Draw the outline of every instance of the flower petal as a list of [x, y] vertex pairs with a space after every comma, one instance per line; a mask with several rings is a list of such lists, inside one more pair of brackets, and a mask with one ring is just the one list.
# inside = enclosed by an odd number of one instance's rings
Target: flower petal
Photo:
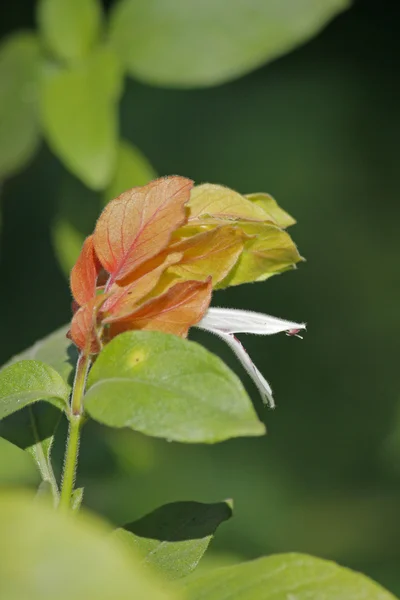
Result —
[[273, 397], [271, 388], [268, 382], [255, 365], [239, 340], [234, 335], [216, 330], [210, 328], [210, 332], [215, 334], [228, 344], [236, 356], [240, 361], [246, 371], [253, 381], [259, 391], [263, 402], [271, 408], [275, 408], [275, 403]]
[[261, 335], [269, 335], [287, 331], [305, 329], [306, 325], [303, 323], [298, 323], [285, 320], [265, 314], [255, 312], [236, 309], [218, 308], [210, 308], [204, 318], [198, 323], [197, 327], [204, 329], [230, 334], [237, 333], [247, 333]]

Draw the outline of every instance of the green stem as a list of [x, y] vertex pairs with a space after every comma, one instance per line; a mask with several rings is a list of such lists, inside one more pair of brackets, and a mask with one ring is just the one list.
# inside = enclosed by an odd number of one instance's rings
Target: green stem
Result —
[[83, 408], [82, 402], [85, 389], [86, 379], [90, 364], [90, 357], [86, 355], [81, 354], [78, 360], [75, 376], [71, 402], [71, 408], [70, 421], [65, 459], [60, 501], [60, 508], [69, 510], [71, 503], [71, 497], [75, 480], [79, 452], [80, 432], [84, 421]]

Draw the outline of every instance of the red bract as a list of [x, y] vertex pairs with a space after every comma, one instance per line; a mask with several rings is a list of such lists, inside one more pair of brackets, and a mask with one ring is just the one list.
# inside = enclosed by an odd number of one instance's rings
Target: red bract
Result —
[[188, 329], [201, 320], [210, 303], [212, 289], [211, 276], [204, 281], [190, 280], [177, 282], [173, 275], [167, 276], [167, 269], [181, 260], [183, 255], [169, 246], [171, 237], [176, 230], [187, 222], [187, 212], [185, 206], [189, 200], [193, 181], [179, 176], [172, 176], [156, 180], [143, 187], [133, 188], [109, 203], [99, 218], [94, 233], [86, 239], [79, 257], [71, 273], [71, 288], [74, 300], [77, 305], [68, 335], [84, 354], [98, 354], [103, 344], [122, 331], [138, 329], [156, 330], [183, 336], [187, 335]]

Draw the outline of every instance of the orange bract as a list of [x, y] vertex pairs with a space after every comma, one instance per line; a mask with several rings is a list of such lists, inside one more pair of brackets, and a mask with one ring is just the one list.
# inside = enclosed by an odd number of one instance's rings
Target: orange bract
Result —
[[117, 198], [109, 203], [98, 220], [94, 234], [94, 247], [102, 265], [111, 276], [110, 283], [122, 280], [144, 262], [157, 254], [166, 247], [173, 232], [186, 221], [185, 205], [189, 200], [193, 181], [176, 175], [154, 181], [143, 187], [135, 188], [122, 194]]
[[133, 329], [150, 330], [155, 330], [186, 337], [189, 328], [199, 322], [208, 308], [211, 299], [212, 287], [211, 277], [206, 281], [188, 281], [176, 284], [164, 294], [150, 300], [144, 304], [127, 319], [112, 324], [110, 330], [112, 337], [121, 332]]
[[93, 242], [93, 237], [91, 234], [85, 241], [78, 259], [71, 272], [70, 280], [71, 290], [74, 298], [78, 305], [83, 305], [95, 296], [97, 279], [101, 268], [101, 264], [95, 253]]
[[68, 335], [84, 354], [97, 354], [105, 341], [128, 329], [154, 329], [185, 336], [189, 328], [201, 319], [208, 307], [211, 295], [211, 281], [184, 281], [172, 286], [162, 286], [157, 294], [154, 290], [168, 268], [180, 262], [184, 254], [168, 247], [173, 233], [188, 221], [185, 206], [189, 200], [192, 181], [177, 175], [156, 180], [145, 186], [133, 188], [109, 203], [98, 220], [94, 234], [86, 239], [79, 257], [71, 273], [71, 287], [76, 307]]

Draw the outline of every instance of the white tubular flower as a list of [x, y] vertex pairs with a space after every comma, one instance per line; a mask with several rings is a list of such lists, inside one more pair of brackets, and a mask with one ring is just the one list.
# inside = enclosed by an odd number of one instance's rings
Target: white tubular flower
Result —
[[247, 333], [259, 335], [270, 335], [282, 332], [300, 337], [298, 333], [307, 326], [303, 323], [296, 323], [261, 313], [236, 309], [216, 308], [210, 308], [203, 319], [198, 323], [197, 327], [209, 331], [224, 340], [231, 348], [257, 387], [263, 400], [269, 407], [274, 408], [275, 404], [270, 385], [255, 365], [239, 340], [235, 337], [234, 333]]

